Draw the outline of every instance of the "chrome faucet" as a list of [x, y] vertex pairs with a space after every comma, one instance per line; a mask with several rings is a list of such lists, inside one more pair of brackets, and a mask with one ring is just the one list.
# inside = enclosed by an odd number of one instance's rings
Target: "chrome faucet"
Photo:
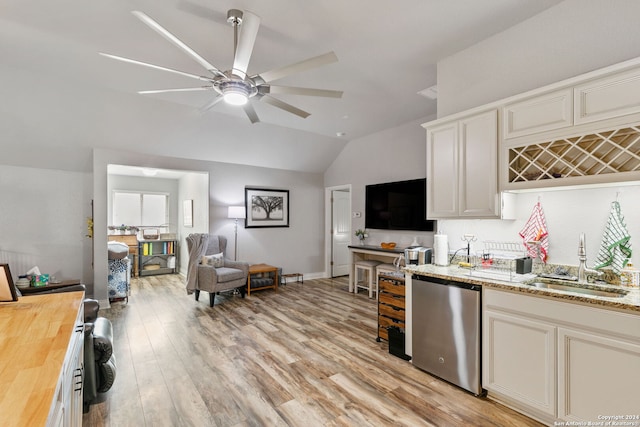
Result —
[[586, 255], [585, 234], [580, 232], [579, 242], [578, 255], [579, 259], [578, 274], [578, 282], [587, 283], [587, 275], [595, 275], [599, 277], [604, 274], [601, 272], [587, 267], [586, 262], [587, 258]]

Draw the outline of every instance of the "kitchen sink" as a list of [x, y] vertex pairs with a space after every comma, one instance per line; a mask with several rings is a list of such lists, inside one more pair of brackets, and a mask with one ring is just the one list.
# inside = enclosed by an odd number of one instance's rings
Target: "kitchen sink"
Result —
[[628, 291], [620, 289], [604, 287], [604, 286], [551, 279], [541, 278], [538, 277], [523, 284], [541, 289], [547, 289], [558, 290], [576, 293], [584, 295], [596, 296], [614, 298], [621, 298], [627, 295]]

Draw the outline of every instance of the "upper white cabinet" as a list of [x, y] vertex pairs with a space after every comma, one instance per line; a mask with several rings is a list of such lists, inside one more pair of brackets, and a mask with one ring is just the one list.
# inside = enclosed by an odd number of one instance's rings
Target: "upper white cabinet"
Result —
[[569, 127], [573, 124], [573, 91], [570, 89], [563, 89], [520, 101], [513, 102], [502, 107], [502, 130], [504, 139], [509, 139], [551, 130]]
[[427, 218], [432, 219], [465, 217], [466, 218], [495, 218], [500, 216], [500, 199], [497, 189], [497, 163], [498, 133], [497, 110], [488, 111], [453, 120], [424, 125], [427, 132]]
[[580, 124], [609, 119], [640, 112], [640, 69], [634, 69], [580, 84], [574, 87], [575, 124]]

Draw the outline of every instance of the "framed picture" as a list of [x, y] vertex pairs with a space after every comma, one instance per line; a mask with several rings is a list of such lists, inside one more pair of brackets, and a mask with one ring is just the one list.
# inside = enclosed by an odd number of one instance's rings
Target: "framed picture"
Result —
[[193, 227], [193, 199], [183, 200], [183, 223], [184, 227]]
[[245, 228], [270, 227], [289, 227], [289, 191], [273, 189], [245, 187], [245, 203], [246, 213]]
[[13, 301], [17, 301], [18, 299], [16, 289], [14, 285], [8, 264], [0, 264], [0, 302]]

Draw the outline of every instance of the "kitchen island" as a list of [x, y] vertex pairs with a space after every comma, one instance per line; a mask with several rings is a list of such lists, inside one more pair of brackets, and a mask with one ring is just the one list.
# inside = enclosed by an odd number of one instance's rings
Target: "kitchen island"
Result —
[[515, 409], [548, 425], [571, 422], [588, 424], [602, 422], [604, 417], [614, 414], [626, 417], [620, 419], [640, 424], [640, 408], [637, 404], [637, 386], [640, 382], [640, 289], [611, 286], [612, 289], [629, 291], [624, 297], [586, 295], [568, 290], [541, 289], [525, 284], [536, 276], [530, 275], [517, 275], [501, 280], [487, 277], [481, 270], [471, 270], [455, 266], [443, 267], [424, 265], [404, 268], [407, 293], [406, 352], [412, 355], [412, 274], [458, 281], [482, 286], [482, 386], [488, 393], [488, 397]]
[[84, 335], [83, 310], [84, 291], [52, 294], [21, 297], [15, 302], [0, 303], [0, 407], [0, 423], [3, 427], [40, 426], [82, 426], [82, 396], [83, 352]]

